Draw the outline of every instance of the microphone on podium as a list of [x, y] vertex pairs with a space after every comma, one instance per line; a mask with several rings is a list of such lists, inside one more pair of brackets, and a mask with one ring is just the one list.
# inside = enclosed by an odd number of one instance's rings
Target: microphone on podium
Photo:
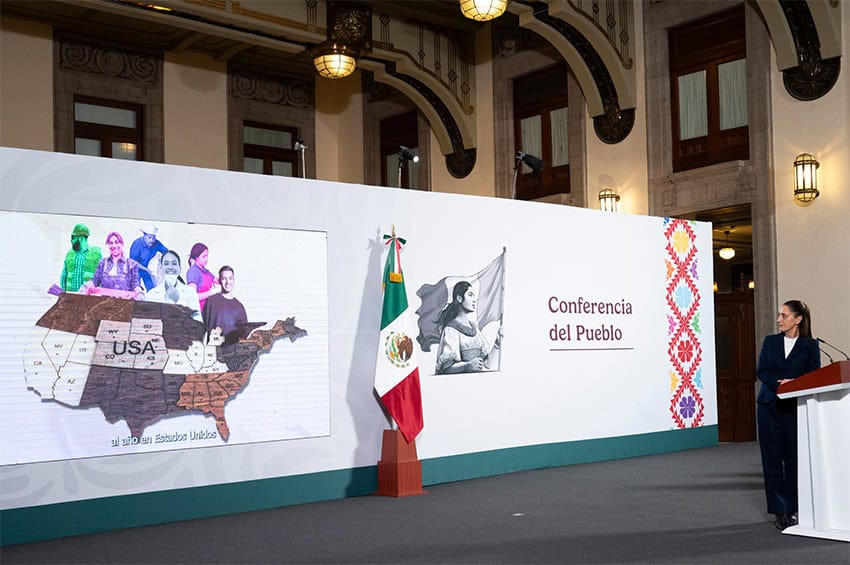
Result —
[[[845, 352], [836, 347], [828, 342], [818, 337], [814, 338], [820, 343], [824, 344], [845, 356], [845, 360], [850, 360], [850, 356]], [[831, 362], [833, 361], [831, 357], [827, 354]], [[823, 351], [823, 349], [820, 350]]]
[[834, 360], [828, 352], [821, 347], [819, 345], [819, 351], [825, 355], [826, 355], [830, 362], [830, 363], [834, 363]]

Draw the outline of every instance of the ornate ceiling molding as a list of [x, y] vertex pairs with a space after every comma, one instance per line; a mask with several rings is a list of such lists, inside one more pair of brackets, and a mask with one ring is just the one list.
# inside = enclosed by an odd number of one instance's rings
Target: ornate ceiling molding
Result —
[[375, 80], [393, 87], [411, 99], [426, 117], [445, 157], [447, 169], [456, 178], [464, 178], [473, 170], [477, 157], [473, 133], [474, 125], [470, 116], [464, 113], [456, 98], [450, 94], [442, 84], [431, 75], [397, 54], [388, 54], [383, 55], [395, 57], [397, 61], [386, 61], [369, 58], [360, 59], [360, 67], [373, 72]]
[[[463, 178], [470, 173], [476, 162], [476, 118], [472, 102], [475, 93], [465, 40], [459, 32], [425, 24], [412, 15], [371, 12], [370, 3], [322, 2], [311, 0], [300, 2], [270, 3], [261, 11], [252, 8], [253, 4], [238, 1], [172, 0], [168, 4], [177, 9], [169, 19], [190, 30], [201, 25], [216, 25], [221, 30], [235, 35], [232, 39], [245, 41], [244, 32], [252, 30], [256, 44], [275, 48], [288, 53], [307, 52], [329, 38], [360, 50], [358, 66], [374, 73], [375, 80], [392, 86], [410, 98], [427, 118], [445, 157], [448, 170], [454, 177]], [[290, 105], [288, 85], [273, 84], [242, 77], [234, 81], [234, 95]], [[141, 10], [148, 18], [163, 18], [161, 14]], [[328, 26], [324, 29], [316, 24], [328, 15]]]
[[[571, 9], [581, 14], [596, 30], [604, 35], [611, 47], [615, 52], [624, 68], [631, 70], [634, 64], [632, 37], [634, 33], [633, 25], [633, 14], [627, 0], [608, 1], [592, 0], [588, 2], [580, 0], [567, 0]], [[550, 4], [550, 13], [555, 14]]]
[[519, 15], [520, 25], [538, 33], [553, 45], [566, 60], [581, 87], [594, 123], [594, 130], [601, 141], [611, 144], [618, 143], [626, 138], [634, 126], [635, 110], [635, 73], [632, 65], [627, 69], [607, 37], [589, 23], [585, 14], [577, 12], [572, 4], [560, 0], [553, 2], [512, 2], [511, 11]]
[[59, 43], [59, 49], [60, 67], [71, 70], [103, 75], [112, 78], [119, 78], [148, 83], [157, 84], [160, 79], [160, 66], [157, 58], [150, 55], [119, 49], [90, 44], [62, 38]]
[[306, 80], [288, 77], [275, 77], [263, 74], [236, 69], [232, 70], [231, 95], [237, 98], [245, 99], [301, 108], [313, 108], [313, 84]]
[[827, 59], [822, 58], [819, 30], [812, 16], [808, 3], [780, 0], [779, 4], [782, 8], [787, 24], [794, 38], [797, 54], [797, 66], [789, 69], [783, 69], [783, 80], [786, 90], [794, 97], [801, 100], [814, 100], [825, 95], [836, 83], [840, 70], [840, 56]]
[[796, 99], [807, 101], [818, 99], [828, 93], [836, 83], [840, 72], [841, 42], [841, 4], [827, 0], [794, 1], [790, 0], [757, 0], [757, 5], [767, 24], [777, 57], [777, 63], [783, 74], [783, 82], [787, 92]]

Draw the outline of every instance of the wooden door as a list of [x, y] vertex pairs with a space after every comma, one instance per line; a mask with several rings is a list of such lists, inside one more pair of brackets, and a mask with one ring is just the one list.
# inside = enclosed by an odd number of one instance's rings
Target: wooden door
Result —
[[754, 441], [756, 437], [755, 414], [755, 368], [756, 362], [754, 309], [753, 294], [750, 290], [749, 291], [715, 294], [715, 332], [717, 375], [717, 392], [719, 441], [738, 442]]

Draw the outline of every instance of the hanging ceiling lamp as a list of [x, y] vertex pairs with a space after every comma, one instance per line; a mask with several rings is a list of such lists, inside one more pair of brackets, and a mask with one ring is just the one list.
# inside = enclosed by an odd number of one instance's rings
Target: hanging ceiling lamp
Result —
[[503, 14], [507, 5], [507, 0], [460, 0], [460, 7], [461, 11], [465, 17], [478, 21], [489, 21]]
[[363, 50], [371, 50], [371, 9], [367, 6], [345, 3], [329, 2], [327, 6], [327, 40], [313, 50], [313, 63], [320, 76], [333, 79], [343, 78], [352, 74], [357, 66], [357, 58]]
[[735, 257], [735, 249], [730, 246], [728, 237], [730, 232], [729, 230], [725, 230], [724, 233], [726, 236], [726, 246], [719, 250], [718, 255], [723, 259], [728, 261]]
[[334, 79], [343, 78], [352, 74], [356, 68], [356, 60], [354, 51], [346, 46], [334, 44], [327, 44], [317, 50], [313, 60], [316, 69], [321, 77]]

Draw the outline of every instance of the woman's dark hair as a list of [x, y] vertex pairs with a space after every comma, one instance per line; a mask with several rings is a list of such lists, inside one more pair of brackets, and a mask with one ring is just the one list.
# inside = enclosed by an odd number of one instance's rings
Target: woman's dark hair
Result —
[[190, 251], [189, 260], [190, 258], [190, 263], [197, 259], [202, 253], [209, 248], [204, 244], [199, 242], [193, 245]]
[[[446, 327], [447, 323], [457, 317], [460, 310], [462, 308], [461, 303], [466, 292], [472, 285], [469, 281], [460, 281], [453, 286], [451, 302], [441, 311], [438, 322], [438, 325], [441, 332]], [[461, 301], [457, 301], [459, 297]]]
[[783, 304], [797, 316], [802, 316], [803, 319], [799, 325], [799, 335], [805, 337], [812, 337], [811, 325], [811, 315], [806, 304], [798, 300], [789, 300]]
[[172, 255], [177, 259], [178, 263], [178, 265], [182, 265], [182, 262], [180, 256], [173, 250], [169, 250], [162, 254], [162, 255], [160, 259], [160, 263], [162, 260], [166, 255]]

